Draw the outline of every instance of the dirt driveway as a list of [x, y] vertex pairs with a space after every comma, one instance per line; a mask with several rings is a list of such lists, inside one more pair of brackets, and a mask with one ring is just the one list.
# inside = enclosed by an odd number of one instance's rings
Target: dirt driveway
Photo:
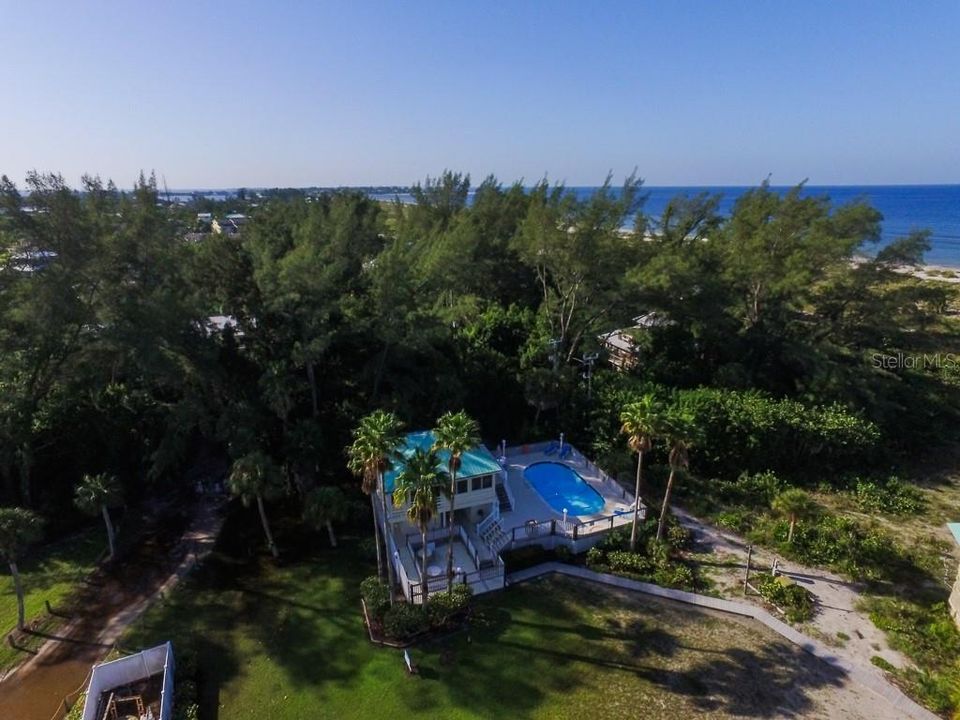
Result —
[[144, 532], [144, 538], [118, 565], [95, 572], [73, 604], [77, 609], [72, 620], [44, 643], [36, 654], [0, 682], [0, 717], [4, 720], [51, 720], [65, 698], [84, 684], [91, 666], [106, 656], [124, 631], [154, 600], [170, 590], [189, 569], [212, 548], [222, 523], [221, 502], [211, 500], [196, 504], [183, 527], [174, 532], [160, 523]]

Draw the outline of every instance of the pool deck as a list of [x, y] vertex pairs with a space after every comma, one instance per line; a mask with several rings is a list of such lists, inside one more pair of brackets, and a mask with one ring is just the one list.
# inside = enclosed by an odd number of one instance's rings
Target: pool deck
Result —
[[604, 498], [604, 506], [599, 513], [575, 516], [568, 514], [568, 526], [608, 518], [618, 512], [629, 515], [633, 507], [632, 494], [626, 492], [614, 481], [607, 476], [576, 449], [564, 460], [559, 459], [557, 453], [548, 455], [541, 450], [530, 447], [531, 452], [523, 453], [522, 448], [508, 448], [506, 465], [507, 481], [513, 501], [513, 510], [501, 513], [501, 527], [508, 533], [515, 528], [521, 528], [531, 519], [542, 521], [556, 520], [558, 528], [562, 523], [563, 515], [552, 508], [524, 477], [524, 470], [531, 465], [542, 461], [566, 464]]

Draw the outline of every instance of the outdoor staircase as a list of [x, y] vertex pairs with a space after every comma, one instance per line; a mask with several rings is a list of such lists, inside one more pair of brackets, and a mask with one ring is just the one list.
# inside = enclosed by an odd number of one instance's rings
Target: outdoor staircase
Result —
[[496, 493], [499, 504], [499, 510], [501, 514], [512, 511], [512, 505], [502, 483], [496, 483]]
[[500, 524], [498, 519], [486, 527], [479, 537], [494, 553], [498, 553], [510, 540], [510, 536], [505, 533]]

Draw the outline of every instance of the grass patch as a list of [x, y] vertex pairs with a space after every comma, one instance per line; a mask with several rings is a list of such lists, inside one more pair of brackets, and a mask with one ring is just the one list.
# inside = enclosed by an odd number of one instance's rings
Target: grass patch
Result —
[[493, 718], [508, 715], [513, 718], [617, 718], [634, 716], [639, 706], [649, 718], [689, 717], [707, 713], [714, 717], [767, 716], [785, 705], [802, 715], [817, 706], [817, 692], [830, 691], [843, 680], [799, 650], [750, 621], [696, 611], [690, 608], [561, 578], [546, 578], [476, 598], [474, 617], [466, 631], [415, 646], [411, 651], [420, 668], [420, 678], [407, 677], [400, 651], [373, 646], [367, 638], [360, 611], [359, 583], [374, 567], [362, 557], [357, 540], [344, 537], [338, 550], [304, 548], [301, 559], [283, 558], [280, 564], [219, 547], [200, 571], [175, 591], [169, 600], [151, 609], [123, 640], [133, 650], [171, 639], [179, 655], [197, 657], [200, 718]]
[[[106, 547], [105, 536], [102, 526], [96, 525], [63, 540], [37, 547], [19, 566], [25, 597], [25, 610], [28, 623], [32, 620], [38, 622], [37, 629], [47, 632], [59, 626], [63, 619], [49, 616], [46, 612], [44, 601], [49, 601], [55, 611], [67, 604], [78, 583], [94, 569], [97, 559]], [[0, 627], [5, 635], [16, 627], [17, 617], [17, 603], [8, 569], [4, 564], [4, 575], [0, 577]], [[25, 653], [12, 648], [4, 641], [0, 647], [0, 670], [8, 668], [26, 658]], [[44, 638], [31, 636], [21, 643], [32, 650], [42, 644]]]
[[901, 670], [881, 666], [900, 680], [912, 694], [936, 712], [951, 714], [960, 709], [960, 634], [944, 603], [923, 604], [902, 598], [874, 598], [865, 601], [864, 605], [875, 625], [886, 632], [891, 646], [911, 659], [918, 667]]

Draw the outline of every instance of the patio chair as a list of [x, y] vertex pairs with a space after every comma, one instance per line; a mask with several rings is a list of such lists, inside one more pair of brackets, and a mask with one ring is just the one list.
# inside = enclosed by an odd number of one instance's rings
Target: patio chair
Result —
[[555, 453], [559, 450], [560, 446], [559, 442], [554, 440], [555, 441], [551, 441], [547, 448], [543, 451], [545, 455], [551, 455]]
[[559, 459], [564, 460], [570, 456], [572, 452], [572, 446], [568, 444], [559, 452]]

